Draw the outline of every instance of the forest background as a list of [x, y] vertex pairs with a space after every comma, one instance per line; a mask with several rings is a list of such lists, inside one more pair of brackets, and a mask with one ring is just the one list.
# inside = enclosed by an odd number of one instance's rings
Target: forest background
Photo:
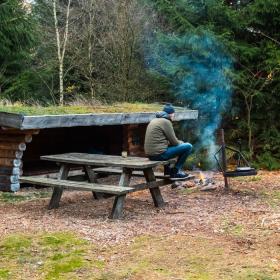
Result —
[[[119, 102], [170, 102], [200, 110], [202, 118], [207, 117], [213, 103], [208, 101], [213, 99], [220, 100], [219, 105], [223, 110], [213, 111], [221, 117], [218, 122], [226, 129], [228, 140], [233, 143], [241, 139], [249, 157], [253, 159], [257, 165], [271, 170], [280, 168], [280, 100], [280, 2], [276, 0], [231, 1], [211, 0], [41, 0], [33, 1], [8, 0], [0, 2], [0, 99], [3, 105], [19, 102], [28, 105], [61, 105], [76, 102], [91, 104]], [[208, 71], [200, 67], [203, 63], [213, 70], [218, 61], [227, 65], [211, 80]], [[222, 87], [214, 87], [218, 83], [223, 83]], [[204, 73], [199, 81], [195, 78]]]

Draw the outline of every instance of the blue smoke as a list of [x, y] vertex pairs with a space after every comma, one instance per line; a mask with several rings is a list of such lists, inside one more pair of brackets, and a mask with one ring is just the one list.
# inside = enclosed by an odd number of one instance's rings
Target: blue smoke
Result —
[[151, 70], [171, 80], [177, 101], [190, 108], [199, 110], [199, 118], [197, 131], [199, 139], [197, 145], [200, 148], [207, 149], [210, 157], [212, 158], [215, 148], [215, 132], [219, 127], [221, 122], [222, 114], [229, 109], [231, 102], [232, 86], [229, 73], [230, 75], [233, 65], [232, 60], [225, 50], [223, 46], [213, 33], [202, 31], [197, 31], [197, 33], [190, 33], [183, 36], [159, 34], [157, 34], [154, 43], [151, 44], [146, 59], [148, 66]]

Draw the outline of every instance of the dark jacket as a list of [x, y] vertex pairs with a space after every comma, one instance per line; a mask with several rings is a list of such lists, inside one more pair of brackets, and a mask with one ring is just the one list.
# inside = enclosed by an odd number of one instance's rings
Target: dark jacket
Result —
[[183, 141], [179, 141], [176, 136], [173, 127], [171, 120], [169, 119], [169, 115], [165, 112], [160, 112], [156, 114], [156, 118], [154, 119], [148, 124], [145, 137], [145, 142], [144, 147], [146, 155], [151, 156], [158, 155], [166, 151], [169, 145], [174, 146], [179, 145]]

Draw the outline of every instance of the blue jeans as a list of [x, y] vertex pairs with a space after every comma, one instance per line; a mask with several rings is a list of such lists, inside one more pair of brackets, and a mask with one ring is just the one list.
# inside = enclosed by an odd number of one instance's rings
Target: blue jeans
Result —
[[152, 156], [148, 157], [152, 160], [157, 160], [161, 161], [168, 160], [170, 159], [178, 156], [177, 163], [176, 161], [175, 168], [179, 170], [183, 167], [183, 166], [187, 158], [191, 153], [192, 149], [192, 145], [189, 143], [183, 143], [176, 146], [172, 146], [168, 147], [166, 151], [161, 154], [154, 156]]

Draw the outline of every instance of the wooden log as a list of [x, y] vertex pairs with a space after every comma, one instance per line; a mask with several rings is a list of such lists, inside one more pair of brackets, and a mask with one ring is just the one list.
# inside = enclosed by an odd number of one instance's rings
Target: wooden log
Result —
[[21, 169], [18, 167], [2, 167], [1, 165], [0, 170], [0, 175], [21, 175], [22, 173], [22, 169]]
[[0, 183], [5, 183], [12, 184], [19, 183], [19, 175], [0, 175]]
[[31, 134], [23, 135], [11, 135], [1, 134], [0, 132], [0, 142], [17, 143], [25, 142], [26, 143], [30, 143], [32, 140], [32, 136]]
[[0, 142], [0, 150], [14, 150], [25, 151], [26, 149], [26, 144], [22, 142], [20, 143], [14, 143]]
[[6, 158], [21, 159], [23, 155], [23, 151], [11, 150], [0, 150], [0, 158]]
[[16, 135], [23, 135], [28, 134], [35, 135], [39, 134], [40, 130], [36, 129], [31, 129], [23, 130], [12, 128], [4, 127], [2, 126], [0, 131], [0, 135], [2, 132], [3, 134]]
[[13, 192], [17, 192], [20, 188], [20, 183], [14, 183], [16, 184], [11, 184], [10, 186], [10, 190]]
[[0, 182], [0, 191], [12, 192], [10, 191], [14, 192], [18, 191], [20, 189], [20, 185], [19, 183], [11, 184], [1, 184]]
[[0, 158], [0, 166], [9, 167], [20, 167], [22, 165], [22, 161], [19, 159], [14, 159], [4, 158]]

